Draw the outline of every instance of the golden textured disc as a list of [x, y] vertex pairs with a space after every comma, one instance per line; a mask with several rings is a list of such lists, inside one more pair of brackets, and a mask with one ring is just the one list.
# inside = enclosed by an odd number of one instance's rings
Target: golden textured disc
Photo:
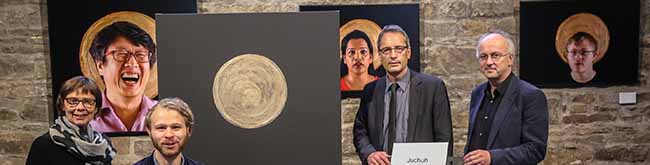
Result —
[[226, 62], [218, 71], [215, 76], [213, 84], [213, 97], [217, 110], [226, 121], [236, 126], [247, 129], [252, 129], [262, 127], [274, 121], [281, 113], [284, 108], [288, 95], [287, 84], [283, 73], [279, 67], [270, 59], [260, 55], [252, 54], [243, 54], [235, 57]]
[[[156, 44], [155, 22], [152, 18], [141, 13], [129, 11], [122, 11], [109, 14], [94, 22], [87, 30], [82, 39], [79, 52], [80, 67], [83, 75], [92, 79], [95, 81], [103, 92], [106, 86], [102, 80], [93, 58], [89, 50], [98, 32], [104, 28], [116, 22], [129, 22], [134, 24], [145, 31], [152, 39]], [[151, 67], [149, 79], [146, 85], [145, 94], [150, 98], [155, 98], [158, 94], [158, 85], [157, 62]]]
[[567, 54], [567, 49], [566, 45], [569, 39], [575, 34], [579, 32], [583, 32], [588, 34], [592, 36], [596, 40], [598, 49], [598, 56], [594, 57], [593, 63], [597, 62], [604, 57], [607, 51], [609, 44], [610, 38], [608, 29], [606, 25], [598, 16], [588, 13], [579, 13], [571, 16], [562, 22], [557, 31], [555, 42], [556, 51], [565, 63], [568, 63]]
[[[373, 49], [374, 50], [373, 55], [373, 65], [375, 70], [381, 66], [381, 60], [378, 56], [377, 44], [378, 36], [381, 31], [381, 27], [373, 21], [365, 19], [355, 19], [348, 22], [340, 27], [340, 36], [339, 43], [341, 44], [343, 38], [352, 31], [357, 30], [364, 32], [369, 38], [372, 43]], [[342, 58], [342, 54], [340, 52], [338, 57]]]

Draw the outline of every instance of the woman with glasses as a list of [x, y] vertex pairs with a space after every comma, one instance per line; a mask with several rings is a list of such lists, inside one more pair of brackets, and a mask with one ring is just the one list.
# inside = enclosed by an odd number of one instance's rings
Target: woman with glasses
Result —
[[101, 91], [94, 81], [88, 78], [81, 76], [77, 76], [66, 81], [62, 86], [56, 100], [56, 108], [58, 116], [51, 128], [44, 134], [34, 140], [27, 158], [26, 164], [110, 164], [116, 153], [108, 137], [94, 130], [89, 124], [98, 113], [102, 104], [101, 99]]

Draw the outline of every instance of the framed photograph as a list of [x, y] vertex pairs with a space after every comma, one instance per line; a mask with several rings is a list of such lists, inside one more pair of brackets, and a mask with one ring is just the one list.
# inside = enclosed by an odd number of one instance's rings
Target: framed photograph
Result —
[[[168, 1], [149, 0], [141, 1], [93, 1], [77, 0], [69, 3], [48, 2], [49, 39], [51, 56], [52, 94], [56, 99], [60, 87], [66, 80], [75, 76], [82, 75], [93, 79], [103, 92], [102, 100], [103, 105], [99, 114], [90, 124], [98, 131], [103, 132], [111, 136], [134, 135], [146, 135], [144, 123], [144, 117], [146, 113], [156, 102], [158, 94], [157, 49], [155, 19], [155, 13], [196, 13], [196, 0]], [[54, 117], [58, 116], [56, 109]]]
[[365, 84], [369, 83], [386, 74], [381, 64], [378, 51], [377, 44], [378, 36], [384, 26], [389, 25], [398, 25], [406, 31], [410, 42], [411, 56], [408, 63], [409, 68], [416, 71], [420, 71], [419, 26], [419, 4], [392, 4], [390, 5], [335, 5], [313, 6], [300, 6], [300, 11], [328, 11], [335, 10], [340, 12], [339, 39], [340, 53], [337, 54], [340, 60], [340, 79], [339, 81], [342, 99], [360, 97]]
[[541, 87], [554, 88], [603, 87], [617, 85], [632, 85], [638, 83], [639, 67], [639, 20], [640, 4], [639, 0], [621, 1], [610, 1], [600, 0], [584, 1], [578, 0], [556, 1], [521, 1], [520, 26], [520, 72], [522, 79]]

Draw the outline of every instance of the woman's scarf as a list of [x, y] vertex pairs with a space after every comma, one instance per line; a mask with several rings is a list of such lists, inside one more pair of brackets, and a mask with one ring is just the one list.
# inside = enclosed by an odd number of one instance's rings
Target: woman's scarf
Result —
[[65, 148], [70, 153], [75, 157], [81, 160], [87, 164], [110, 164], [117, 151], [113, 147], [109, 138], [98, 132], [93, 130], [89, 123], [83, 131], [78, 126], [71, 123], [65, 117], [61, 116], [56, 119], [54, 125], [49, 130], [49, 134], [54, 143]]

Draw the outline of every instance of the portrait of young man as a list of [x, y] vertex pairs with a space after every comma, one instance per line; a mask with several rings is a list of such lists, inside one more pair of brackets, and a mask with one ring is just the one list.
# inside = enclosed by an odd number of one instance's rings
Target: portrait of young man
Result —
[[151, 76], [151, 70], [157, 58], [156, 51], [156, 45], [150, 35], [135, 24], [124, 21], [113, 23], [99, 31], [93, 41], [89, 51], [93, 58], [97, 69], [102, 81], [105, 85], [105, 89], [103, 95], [102, 113], [97, 116], [91, 123], [92, 127], [102, 132], [141, 132], [145, 131], [144, 118], [146, 114], [156, 102], [145, 95], [145, 91], [148, 81]]

